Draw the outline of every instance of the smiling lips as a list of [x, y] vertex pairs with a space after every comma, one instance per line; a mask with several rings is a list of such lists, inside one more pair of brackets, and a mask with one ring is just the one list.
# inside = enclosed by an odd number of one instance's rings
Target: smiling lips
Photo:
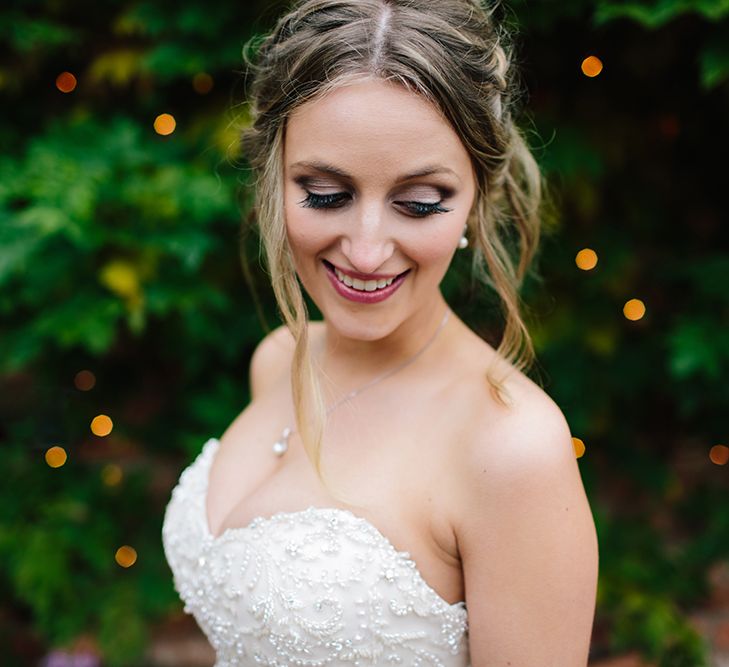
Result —
[[327, 273], [336, 291], [347, 299], [363, 303], [374, 303], [384, 300], [396, 291], [403, 282], [409, 270], [395, 276], [385, 277], [375, 274], [375, 278], [365, 279], [357, 278], [345, 273], [327, 261], [324, 261]]

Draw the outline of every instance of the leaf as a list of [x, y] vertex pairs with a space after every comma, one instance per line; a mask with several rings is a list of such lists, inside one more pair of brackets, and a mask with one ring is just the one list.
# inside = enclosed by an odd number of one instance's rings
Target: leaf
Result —
[[80, 39], [78, 31], [59, 24], [55, 21], [26, 17], [19, 11], [6, 11], [0, 12], [0, 37], [5, 45], [22, 54], [26, 54], [36, 50], [47, 50], [51, 47], [62, 46], [74, 43]]
[[729, 38], [723, 35], [724, 39], [716, 39], [705, 46], [702, 50], [699, 57], [700, 74], [702, 87], [707, 90], [714, 88], [729, 78]]
[[68, 225], [70, 221], [64, 211], [56, 207], [43, 205], [33, 206], [15, 215], [13, 223], [16, 227], [22, 229], [26, 229], [28, 233], [39, 238], [53, 235], [62, 230]]
[[649, 28], [654, 29], [664, 25], [678, 16], [687, 13], [696, 13], [712, 21], [718, 21], [729, 14], [729, 0], [654, 0], [650, 2], [638, 2], [634, 1], [618, 2], [611, 0], [598, 0], [594, 18], [596, 24], [600, 25], [619, 18], [629, 18]]
[[120, 259], [113, 259], [102, 267], [99, 272], [99, 281], [118, 296], [127, 298], [138, 295], [140, 290], [140, 283], [138, 271], [133, 263]]
[[62, 348], [81, 346], [93, 354], [101, 354], [107, 351], [114, 340], [118, 323], [124, 312], [123, 303], [115, 299], [101, 296], [95, 292], [87, 292], [74, 295], [62, 302], [48, 308], [34, 321], [33, 328], [38, 334], [55, 340]]
[[6, 229], [0, 235], [0, 287], [4, 284], [11, 275], [26, 271], [29, 266], [30, 261], [35, 252], [43, 243], [43, 238], [38, 235], [26, 234], [11, 238]]
[[133, 49], [122, 49], [104, 53], [92, 62], [88, 73], [90, 81], [95, 82], [107, 81], [117, 86], [127, 85], [132, 79], [140, 73], [143, 61], [141, 51]]
[[717, 380], [726, 369], [729, 364], [729, 342], [719, 325], [711, 321], [686, 321], [679, 325], [669, 336], [669, 371], [676, 379], [683, 379], [695, 375], [703, 375], [713, 380]]

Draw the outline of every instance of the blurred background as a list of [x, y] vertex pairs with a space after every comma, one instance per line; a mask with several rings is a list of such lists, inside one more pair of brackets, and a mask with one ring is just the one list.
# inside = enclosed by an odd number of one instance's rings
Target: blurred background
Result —
[[[213, 654], [172, 587], [159, 536], [164, 508], [179, 475], [210, 437], [219, 435], [248, 402], [248, 363], [255, 344], [279, 322], [255, 234], [243, 230], [251, 202], [250, 175], [237, 141], [247, 118], [242, 48], [251, 37], [269, 29], [285, 3], [261, 1], [9, 0], [0, 9], [0, 434], [4, 483], [0, 484], [0, 653], [3, 665], [146, 667], [213, 665]], [[724, 0], [512, 0], [499, 13], [514, 29], [523, 91], [521, 123], [550, 184], [551, 201], [540, 254], [523, 292], [527, 321], [537, 346], [538, 363], [530, 374], [562, 408], [571, 426], [577, 458], [598, 529], [600, 577], [590, 664], [610, 667], [729, 665], [729, 333], [729, 262], [726, 201], [729, 68], [729, 4]], [[470, 283], [468, 250], [458, 256], [442, 287], [451, 306], [484, 338], [497, 345], [502, 321], [492, 295]]]

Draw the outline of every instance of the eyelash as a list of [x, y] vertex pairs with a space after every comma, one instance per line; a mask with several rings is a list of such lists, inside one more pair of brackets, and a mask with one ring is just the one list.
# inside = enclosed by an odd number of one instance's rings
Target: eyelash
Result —
[[[329, 208], [340, 208], [348, 194], [343, 192], [320, 195], [307, 191], [307, 197], [299, 203], [306, 208], [322, 209]], [[441, 206], [441, 201], [434, 203], [427, 203], [414, 201], [404, 202], [397, 202], [405, 205], [413, 217], [426, 217], [430, 215], [448, 212], [452, 210]]]

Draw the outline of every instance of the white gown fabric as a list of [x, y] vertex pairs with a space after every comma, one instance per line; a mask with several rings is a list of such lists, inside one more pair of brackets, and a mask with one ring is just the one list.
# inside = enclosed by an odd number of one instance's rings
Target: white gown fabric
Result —
[[209, 470], [220, 441], [210, 437], [195, 460], [183, 471], [167, 505], [162, 530], [164, 551], [185, 611], [192, 614], [217, 653], [216, 667], [266, 665], [271, 667], [342, 665], [467, 667], [470, 663], [468, 645], [468, 625], [465, 601], [449, 604], [425, 582], [408, 552], [399, 552], [373, 524], [345, 509], [310, 506], [302, 511], [276, 513], [269, 518], [257, 517], [244, 527], [228, 529], [216, 538], [210, 532], [205, 513]]

